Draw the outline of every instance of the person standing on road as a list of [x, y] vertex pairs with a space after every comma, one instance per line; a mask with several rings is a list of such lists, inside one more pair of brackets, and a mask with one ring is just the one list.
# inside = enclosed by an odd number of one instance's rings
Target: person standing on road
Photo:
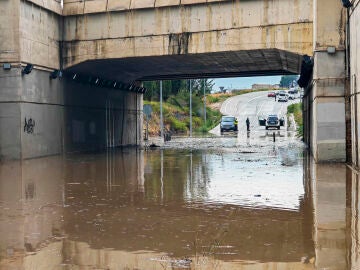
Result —
[[247, 131], [250, 131], [250, 122], [248, 116], [246, 120]]
[[277, 96], [276, 92], [275, 95], [275, 101], [276, 103]]

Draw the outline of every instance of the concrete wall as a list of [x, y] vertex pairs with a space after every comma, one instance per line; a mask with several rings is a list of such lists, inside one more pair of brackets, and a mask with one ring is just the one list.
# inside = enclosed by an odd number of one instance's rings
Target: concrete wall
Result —
[[61, 5], [61, 0], [49, 0], [45, 1], [41, 0], [21, 0], [24, 2], [28, 2], [35, 5], [32, 6], [38, 6], [42, 8], [53, 12], [54, 13], [61, 15], [63, 12]]
[[116, 90], [111, 90], [83, 84], [69, 80], [64, 82], [65, 100], [65, 119], [66, 123], [65, 132], [65, 143], [67, 152], [82, 150], [92, 150], [102, 148], [129, 145], [139, 145], [142, 141], [142, 117], [142, 95]]
[[[194, 5], [199, 4], [214, 3], [221, 4], [227, 2], [233, 2], [230, 0], [84, 0], [64, 0], [64, 15], [75, 15], [79, 14], [100, 13], [112, 11], [121, 11], [143, 9], [156, 8], [160, 7], [183, 6]], [[279, 11], [283, 10], [285, 11], [289, 11], [288, 7], [290, 5], [294, 8], [295, 16], [304, 11], [300, 7], [300, 0], [295, 0], [295, 1], [286, 3], [277, 1], [269, 1], [265, 5], [268, 7], [276, 6]], [[240, 1], [235, 1], [239, 4], [240, 4]]]
[[[49, 69], [59, 69], [60, 65], [60, 53], [59, 42], [62, 38], [62, 17], [50, 10], [46, 9], [27, 1], [21, 1], [20, 8], [20, 19], [19, 23], [20, 35], [19, 37], [21, 62], [30, 63], [37, 66]], [[54, 0], [50, 1], [44, 1], [34, 0], [34, 2], [45, 2], [50, 3], [55, 2]]]
[[359, 0], [354, 3], [355, 8], [350, 10], [350, 83], [351, 95], [350, 99], [351, 101], [352, 139], [352, 161], [355, 166], [359, 168], [360, 156], [359, 141], [360, 135], [359, 131], [360, 121], [360, 103], [359, 99], [360, 87], [360, 11]]
[[0, 22], [0, 62], [11, 62], [9, 63], [19, 62], [20, 57], [19, 30], [19, 26], [20, 0], [7, 0], [1, 2], [0, 7], [0, 15], [1, 13]]

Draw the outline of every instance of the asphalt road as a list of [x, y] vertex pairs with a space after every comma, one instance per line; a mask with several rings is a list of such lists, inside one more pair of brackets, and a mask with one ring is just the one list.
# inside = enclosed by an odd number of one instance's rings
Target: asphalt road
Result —
[[[288, 102], [281, 102], [275, 101], [275, 98], [271, 97], [267, 97], [268, 92], [256, 92], [232, 97], [224, 101], [220, 110], [223, 115], [231, 115], [238, 118], [239, 126], [239, 132], [224, 132], [221, 136], [237, 136], [240, 141], [258, 140], [263, 141], [273, 137], [275, 131], [275, 136], [282, 139], [295, 136], [294, 131], [288, 131], [287, 122], [284, 124], [286, 125], [279, 130], [274, 129], [266, 130], [264, 126], [259, 126], [258, 119], [260, 116], [266, 117], [270, 114], [275, 114], [286, 117], [287, 107], [291, 104], [300, 102], [300, 99], [296, 99]], [[249, 117], [250, 123], [250, 132], [246, 132], [246, 124], [245, 122], [247, 117]], [[220, 135], [220, 126], [218, 126], [211, 131], [216, 135]]]

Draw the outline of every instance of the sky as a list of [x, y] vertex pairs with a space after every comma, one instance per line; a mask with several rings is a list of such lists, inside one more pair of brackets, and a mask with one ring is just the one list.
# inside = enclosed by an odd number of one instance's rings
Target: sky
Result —
[[280, 82], [281, 76], [263, 76], [259, 77], [247, 77], [235, 78], [231, 78], [213, 79], [213, 80], [215, 84], [213, 88], [215, 92], [219, 91], [219, 87], [224, 85], [225, 89], [250, 89], [253, 83], [254, 84], [277, 84]]

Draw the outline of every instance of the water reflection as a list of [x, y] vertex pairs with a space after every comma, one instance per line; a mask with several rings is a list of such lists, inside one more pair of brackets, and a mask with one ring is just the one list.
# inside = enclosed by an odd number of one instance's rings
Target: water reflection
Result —
[[[248, 207], [263, 207], [280, 208], [297, 210], [304, 194], [302, 174], [302, 166], [299, 162], [299, 149], [292, 153], [288, 147], [287, 154], [283, 154], [284, 149], [278, 148], [260, 155], [239, 155], [239, 153], [210, 153], [206, 151], [175, 151], [167, 150], [165, 163], [160, 163], [156, 154], [147, 155], [147, 166], [152, 168], [150, 175], [145, 172], [146, 184], [146, 194], [156, 200], [160, 191], [154, 188], [164, 184], [157, 182], [164, 177], [166, 192], [171, 197], [165, 200], [173, 201], [176, 196], [190, 204], [201, 203], [208, 205], [230, 204]], [[161, 170], [165, 170], [165, 176], [158, 175]], [[164, 151], [160, 150], [160, 156]]]
[[[316, 165], [299, 150], [286, 151], [280, 148], [270, 148], [261, 154], [228, 153], [212, 151], [157, 150], [144, 152], [134, 149], [89, 155], [74, 155], [66, 157], [53, 157], [0, 164], [0, 269], [178, 269], [182, 268], [203, 269], [359, 269], [358, 222], [358, 175], [343, 165]], [[286, 165], [285, 159], [293, 160]]]
[[[43, 267], [47, 267], [51, 265], [58, 266], [62, 261], [61, 257], [53, 257], [50, 262], [46, 257], [48, 243], [53, 243], [61, 252], [61, 237], [63, 234], [63, 209], [64, 184], [61, 164], [58, 158], [50, 157], [52, 158], [30, 160], [21, 162], [17, 161], [1, 164], [0, 171], [0, 269], [37, 269], [36, 264], [31, 268], [28, 267], [30, 261], [34, 262], [38, 262], [44, 259]], [[31, 258], [31, 256], [23, 258], [26, 254], [33, 254], [38, 250], [42, 250], [38, 255]]]

